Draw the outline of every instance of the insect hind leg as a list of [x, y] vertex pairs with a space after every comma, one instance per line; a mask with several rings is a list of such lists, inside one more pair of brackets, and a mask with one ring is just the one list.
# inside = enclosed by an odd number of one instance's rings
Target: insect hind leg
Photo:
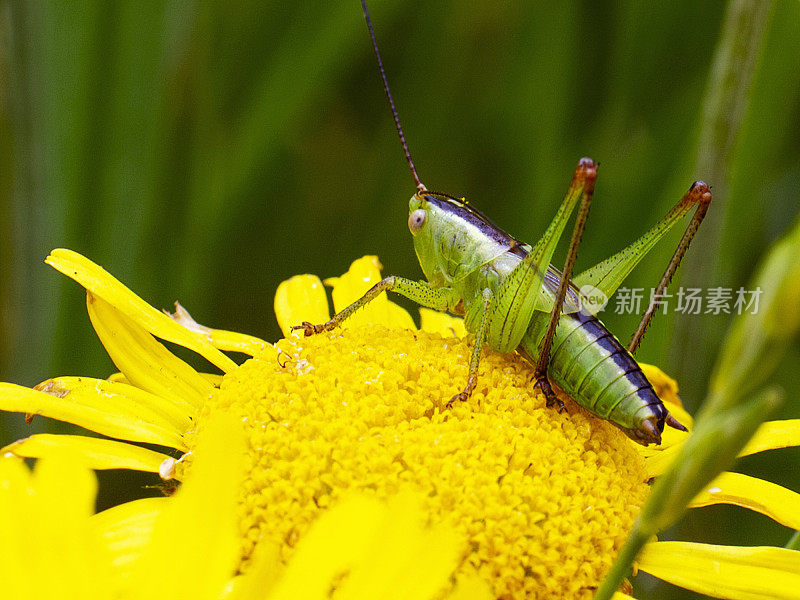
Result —
[[[695, 181], [684, 197], [684, 201], [698, 206], [656, 289], [652, 295], [650, 302], [628, 346], [628, 350], [632, 355], [638, 349], [645, 332], [650, 324], [663, 296], [683, 257], [705, 216], [711, 201], [711, 193], [708, 185], [702, 181]], [[673, 418], [676, 423], [680, 424]]]
[[546, 407], [556, 406], [559, 413], [565, 412], [566, 406], [562, 400], [558, 396], [553, 389], [548, 376], [546, 375], [540, 376], [535, 378], [535, 389], [539, 389], [544, 395], [546, 399]]
[[565, 410], [565, 405], [556, 395], [548, 378], [547, 369], [549, 364], [551, 347], [566, 295], [584, 228], [587, 220], [593, 194], [597, 170], [597, 165], [589, 158], [582, 158], [575, 173], [577, 178], [579, 173], [584, 179], [584, 185], [579, 208], [570, 243], [569, 249], [555, 301], [541, 346], [539, 356], [535, 368], [536, 388], [540, 389], [545, 396], [547, 407], [557, 405], [559, 413]]

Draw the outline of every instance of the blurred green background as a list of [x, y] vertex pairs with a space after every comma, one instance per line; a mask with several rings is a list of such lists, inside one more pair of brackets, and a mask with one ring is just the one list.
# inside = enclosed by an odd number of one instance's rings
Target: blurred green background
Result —
[[[115, 370], [87, 323], [82, 289], [41, 263], [51, 248], [68, 246], [104, 266], [154, 306], [168, 308], [178, 298], [201, 323], [277, 339], [271, 299], [279, 281], [301, 272], [338, 276], [361, 254], [379, 254], [387, 272], [420, 278], [406, 224], [408, 197], [415, 191], [395, 134], [358, 2], [147, 2], [90, 0], [86, 2], [4, 2], [0, 10], [0, 380], [30, 385], [57, 374], [104, 376]], [[742, 126], [717, 168], [725, 182], [698, 171], [698, 143], [705, 92], [726, 3], [680, 0], [668, 3], [569, 1], [555, 3], [451, 1], [428, 3], [374, 0], [371, 10], [389, 79], [418, 171], [428, 187], [464, 196], [512, 234], [530, 242], [537, 240], [560, 202], [578, 158], [587, 154], [601, 163], [595, 199], [576, 269], [597, 263], [639, 235], [662, 215], [695, 179], [708, 179], [715, 192], [716, 223], [701, 232], [684, 275], [692, 285], [745, 287], [760, 256], [793, 222], [800, 208], [800, 2], [776, 0], [769, 19]], [[701, 315], [693, 319], [674, 314], [657, 317], [638, 355], [677, 376], [688, 408], [697, 408], [730, 315]], [[784, 544], [791, 533], [767, 519], [736, 508], [696, 509], [673, 533], [675, 538], [735, 544]], [[800, 490], [797, 449], [746, 459], [740, 469]], [[788, 393], [780, 417], [800, 415], [799, 349], [795, 343], [775, 377]], [[681, 233], [675, 231], [626, 282], [626, 286], [654, 287]], [[39, 420], [29, 429], [18, 415], [2, 415], [0, 444], [54, 426]], [[630, 337], [639, 317], [605, 312], [603, 320], [624, 341]], [[678, 598], [674, 589], [640, 578], [647, 598]]]

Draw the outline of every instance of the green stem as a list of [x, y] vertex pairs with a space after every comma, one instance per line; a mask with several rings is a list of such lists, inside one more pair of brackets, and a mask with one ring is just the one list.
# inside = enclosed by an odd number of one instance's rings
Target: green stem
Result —
[[626, 577], [630, 576], [631, 570], [631, 566], [636, 557], [647, 542], [649, 536], [643, 533], [636, 527], [633, 532], [626, 542], [611, 569], [608, 573], [594, 596], [594, 600], [610, 600], [619, 589]]
[[[726, 217], [728, 196], [734, 155], [750, 100], [752, 85], [762, 47], [772, 2], [763, 0], [731, 0], [727, 7], [720, 38], [716, 47], [701, 111], [700, 129], [697, 142], [694, 170], [697, 176], [712, 185], [714, 198], [701, 232], [683, 264], [681, 285], [692, 287], [705, 287], [725, 279], [724, 267], [719, 263], [718, 250]], [[684, 314], [675, 324], [672, 349], [687, 347], [688, 340], [697, 347], [697, 352], [672, 355], [673, 372], [682, 381], [692, 378], [680, 377], [682, 373], [698, 373], [697, 359], [704, 360], [707, 372], [715, 348], [723, 332], [719, 327], [720, 320], [710, 321]], [[703, 390], [688, 390], [696, 397]]]
[[786, 544], [785, 548], [793, 550], [800, 550], [800, 531], [795, 531], [794, 535], [790, 539]]
[[776, 388], [768, 388], [748, 402], [710, 414], [706, 411], [699, 416], [691, 436], [683, 443], [680, 453], [667, 471], [658, 478], [632, 529], [630, 536], [595, 596], [594, 600], [610, 600], [626, 576], [630, 573], [632, 564], [645, 544], [655, 535], [671, 526], [681, 517], [689, 503], [705, 485], [731, 464], [758, 427], [780, 402], [781, 394]]

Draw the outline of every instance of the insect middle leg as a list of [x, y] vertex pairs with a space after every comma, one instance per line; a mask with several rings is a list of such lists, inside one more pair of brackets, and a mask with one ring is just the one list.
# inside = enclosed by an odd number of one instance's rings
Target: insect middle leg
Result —
[[466, 387], [459, 393], [454, 396], [447, 402], [446, 407], [450, 407], [455, 401], [467, 401], [471, 396], [477, 383], [478, 371], [482, 349], [487, 337], [488, 329], [487, 325], [489, 321], [488, 316], [489, 312], [488, 308], [493, 296], [491, 289], [485, 288], [482, 293], [481, 302], [475, 302], [474, 306], [481, 310], [478, 328], [476, 332], [474, 345], [469, 366], [468, 378]]
[[291, 330], [304, 330], [305, 337], [333, 330], [358, 310], [376, 298], [384, 291], [393, 291], [423, 306], [441, 311], [446, 311], [454, 306], [458, 299], [450, 288], [442, 287], [437, 289], [426, 282], [415, 281], [395, 276], [389, 276], [380, 281], [371, 288], [360, 298], [335, 315], [327, 322], [320, 324], [313, 324], [305, 320], [301, 325], [293, 326]]

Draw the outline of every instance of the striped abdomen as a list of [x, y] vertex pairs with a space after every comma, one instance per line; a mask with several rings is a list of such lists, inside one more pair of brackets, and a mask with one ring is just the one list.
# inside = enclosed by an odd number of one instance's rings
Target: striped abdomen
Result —
[[[680, 425], [672, 418], [635, 361], [627, 351], [595, 316], [576, 313], [562, 315], [555, 334], [548, 371], [551, 381], [559, 386], [578, 403], [599, 416], [612, 422], [635, 441], [644, 445], [660, 442], [665, 423]], [[549, 315], [545, 313], [537, 313], [517, 350], [525, 357], [535, 363]]]

